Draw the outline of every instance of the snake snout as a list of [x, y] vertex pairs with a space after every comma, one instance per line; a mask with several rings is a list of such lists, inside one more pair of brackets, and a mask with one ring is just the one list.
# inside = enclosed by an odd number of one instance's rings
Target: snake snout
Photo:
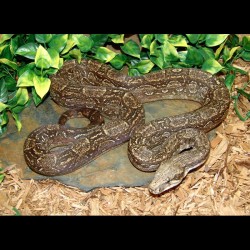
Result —
[[150, 183], [148, 187], [149, 191], [153, 194], [160, 194], [168, 189], [167, 187], [169, 184], [170, 180], [171, 179], [167, 177], [167, 178], [164, 179], [164, 182], [162, 179], [158, 179], [154, 178], [152, 182]]

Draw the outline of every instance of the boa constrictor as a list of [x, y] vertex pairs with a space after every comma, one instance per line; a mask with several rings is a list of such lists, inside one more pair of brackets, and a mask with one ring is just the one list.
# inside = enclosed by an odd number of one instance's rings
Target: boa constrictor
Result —
[[[108, 65], [91, 59], [83, 59], [80, 64], [74, 60], [67, 61], [59, 71], [51, 77], [50, 96], [58, 104], [71, 109], [61, 116], [59, 123], [42, 126], [30, 133], [24, 144], [24, 157], [29, 167], [34, 171], [40, 174], [49, 176], [62, 175], [73, 172], [94, 159], [99, 155], [128, 140], [128, 156], [132, 164], [141, 171], [157, 171], [149, 187], [150, 193], [159, 194], [179, 184], [191, 170], [196, 168], [205, 162], [209, 154], [210, 146], [206, 133], [220, 124], [226, 116], [230, 101], [230, 95], [224, 83], [211, 74], [195, 68], [170, 68], [149, 73], [145, 75], [133, 77], [114, 69]], [[164, 99], [179, 99], [192, 100], [200, 103], [200, 108], [193, 111], [178, 115], [157, 119], [145, 124], [145, 117], [143, 103]], [[86, 128], [69, 128], [64, 125], [69, 118], [86, 116], [91, 121]]]

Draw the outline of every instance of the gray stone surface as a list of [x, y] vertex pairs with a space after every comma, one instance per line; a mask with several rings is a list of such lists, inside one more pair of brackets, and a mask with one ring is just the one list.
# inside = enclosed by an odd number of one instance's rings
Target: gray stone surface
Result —
[[[37, 108], [33, 105], [23, 111], [21, 115], [21, 118], [23, 126], [21, 132], [17, 132], [13, 121], [11, 121], [7, 132], [0, 140], [0, 166], [4, 167], [13, 164], [22, 169], [23, 177], [25, 179], [33, 179], [38, 180], [48, 178], [55, 179], [65, 184], [77, 187], [85, 191], [89, 191], [97, 187], [103, 187], [122, 186], [126, 187], [143, 186], [147, 186], [154, 176], [154, 173], [148, 173], [137, 170], [130, 162], [127, 156], [127, 143], [119, 146], [105, 153], [87, 165], [79, 169], [73, 173], [62, 176], [54, 177], [46, 177], [35, 173], [28, 168], [23, 156], [23, 144], [28, 134], [40, 125], [52, 123], [56, 123], [61, 113], [66, 110], [56, 104], [49, 98]], [[153, 102], [144, 105], [146, 116], [146, 122], [160, 117], [178, 114], [193, 110], [199, 106], [198, 104], [190, 101], [168, 100], [163, 101]], [[73, 126], [81, 121], [74, 118], [71, 122]], [[211, 136], [214, 132], [210, 132]]]

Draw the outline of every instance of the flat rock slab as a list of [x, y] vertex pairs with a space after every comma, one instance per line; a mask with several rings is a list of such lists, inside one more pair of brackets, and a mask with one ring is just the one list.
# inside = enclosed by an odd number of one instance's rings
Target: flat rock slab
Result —
[[[154, 173], [143, 172], [135, 168], [130, 162], [127, 155], [127, 142], [103, 154], [87, 165], [86, 165], [74, 172], [63, 176], [51, 177], [42, 176], [29, 169], [25, 161], [23, 154], [23, 144], [29, 133], [41, 125], [57, 123], [59, 117], [67, 109], [57, 105], [49, 97], [38, 107], [32, 105], [21, 113], [21, 119], [23, 127], [21, 131], [17, 132], [14, 122], [10, 121], [7, 131], [0, 140], [0, 167], [6, 167], [13, 164], [22, 169], [22, 177], [25, 179], [32, 179], [39, 180], [48, 178], [57, 180], [67, 185], [77, 187], [86, 192], [98, 187], [103, 187], [122, 186], [126, 187], [147, 186], [153, 178]], [[144, 104], [146, 118], [146, 122], [150, 121], [157, 118], [184, 113], [198, 108], [199, 104], [191, 101], [171, 100], [165, 100]], [[73, 119], [69, 122], [71, 126], [78, 126], [79, 122], [84, 122], [83, 119]], [[216, 133], [212, 130], [209, 134], [210, 139]]]

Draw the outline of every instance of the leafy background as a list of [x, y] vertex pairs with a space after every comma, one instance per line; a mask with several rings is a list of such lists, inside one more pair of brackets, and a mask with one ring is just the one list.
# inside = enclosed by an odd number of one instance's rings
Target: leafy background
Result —
[[[2, 34], [0, 37], [0, 138], [8, 128], [9, 116], [13, 116], [18, 132], [22, 127], [20, 114], [33, 101], [36, 106], [40, 105], [48, 95], [51, 83], [50, 76], [56, 73], [63, 65], [65, 61], [75, 59], [80, 62], [82, 58], [91, 58], [110, 65], [117, 70], [121, 70], [126, 67], [129, 76], [137, 76], [149, 73], [149, 72], [171, 67], [177, 68], [184, 67], [193, 67], [202, 69], [213, 74], [222, 74], [225, 79], [225, 85], [231, 91], [237, 74], [247, 74], [247, 72], [234, 66], [233, 63], [240, 58], [246, 62], [250, 62], [250, 36], [244, 35], [241, 40], [238, 34], [133, 34], [138, 39], [132, 39], [130, 35], [125, 34], [16, 34]], [[250, 110], [244, 115], [240, 113], [237, 106], [237, 102], [240, 96], [250, 100], [250, 94], [245, 91], [248, 81], [243, 88], [237, 89], [237, 95], [232, 95], [235, 111], [240, 119], [244, 121], [250, 117]]]

